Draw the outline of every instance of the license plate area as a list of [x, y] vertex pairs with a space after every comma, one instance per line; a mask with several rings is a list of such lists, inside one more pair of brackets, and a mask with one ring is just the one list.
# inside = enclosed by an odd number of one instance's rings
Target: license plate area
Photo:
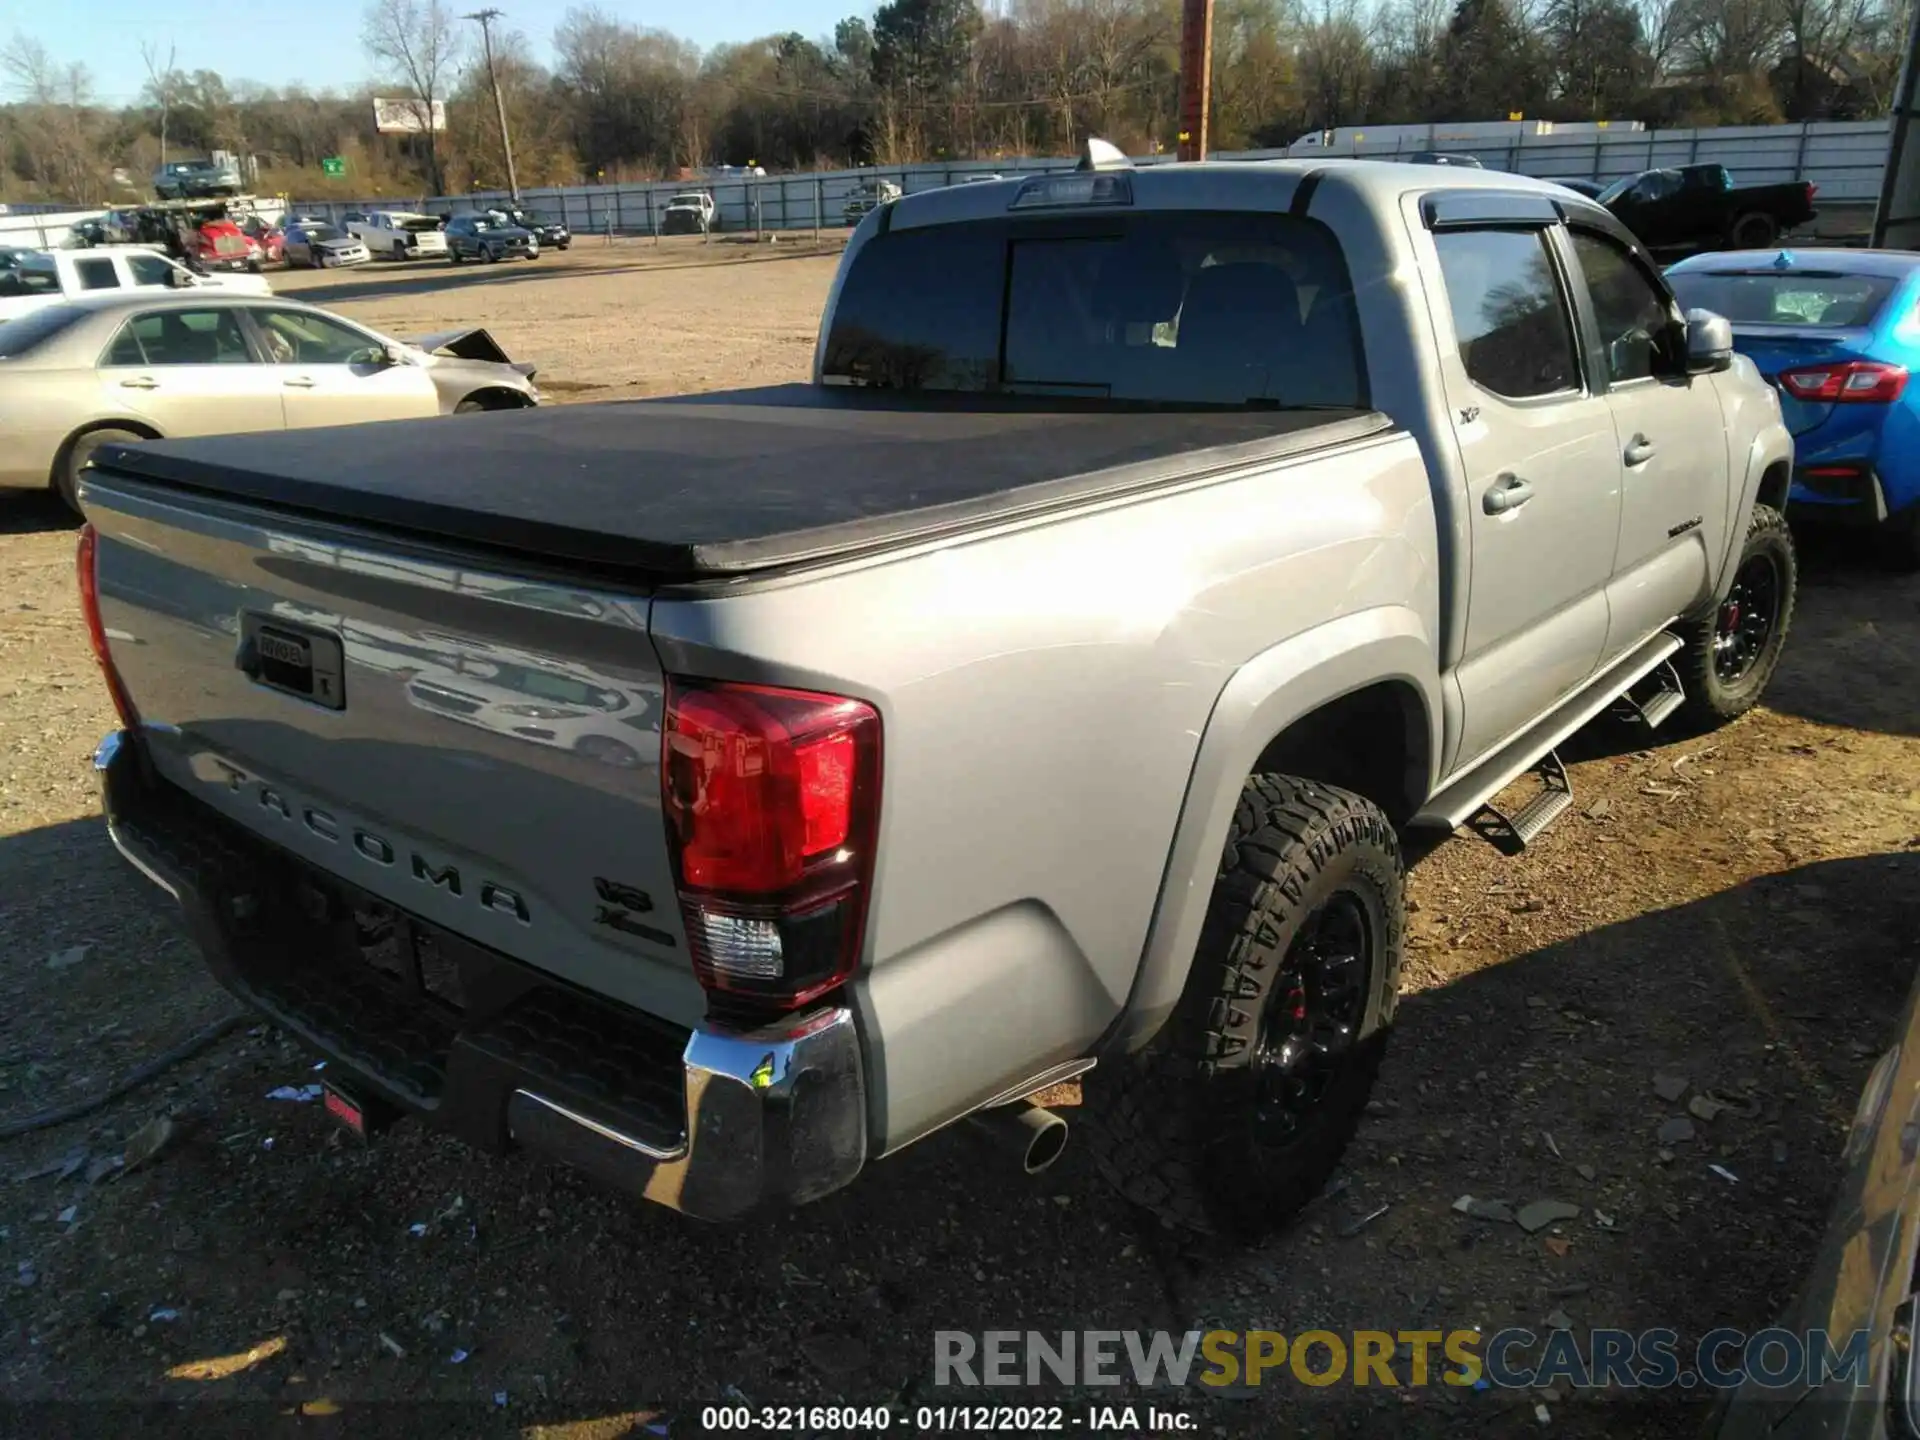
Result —
[[337, 711], [345, 707], [343, 646], [339, 636], [248, 612], [243, 614], [238, 667], [257, 683]]

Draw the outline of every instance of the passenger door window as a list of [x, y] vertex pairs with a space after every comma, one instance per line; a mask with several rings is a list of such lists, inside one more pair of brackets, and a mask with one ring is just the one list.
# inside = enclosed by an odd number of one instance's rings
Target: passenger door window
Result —
[[1473, 383], [1506, 399], [1530, 399], [1577, 391], [1580, 383], [1570, 315], [1555, 274], [1544, 231], [1535, 228], [1441, 231], [1434, 235], [1462, 362]]
[[1583, 281], [1589, 294], [1603, 347], [1610, 384], [1618, 386], [1659, 376], [1684, 374], [1683, 348], [1670, 298], [1653, 284], [1630, 254], [1614, 241], [1590, 232], [1574, 231], [1572, 239]]
[[93, 257], [75, 260], [75, 271], [81, 291], [89, 291], [119, 288], [120, 280], [111, 258]]
[[254, 362], [236, 313], [227, 307], [196, 310], [164, 310], [138, 316], [125, 323], [100, 362], [107, 366], [131, 366], [246, 365]]

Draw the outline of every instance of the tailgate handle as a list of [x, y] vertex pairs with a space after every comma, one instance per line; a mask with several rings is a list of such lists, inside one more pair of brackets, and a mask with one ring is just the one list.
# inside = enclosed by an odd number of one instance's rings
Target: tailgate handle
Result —
[[153, 390], [159, 388], [158, 382], [149, 377], [143, 377], [130, 378], [119, 382], [122, 388], [142, 390]]
[[1655, 455], [1657, 447], [1642, 434], [1636, 434], [1625, 450], [1624, 455], [1625, 463], [1630, 466], [1643, 465]]

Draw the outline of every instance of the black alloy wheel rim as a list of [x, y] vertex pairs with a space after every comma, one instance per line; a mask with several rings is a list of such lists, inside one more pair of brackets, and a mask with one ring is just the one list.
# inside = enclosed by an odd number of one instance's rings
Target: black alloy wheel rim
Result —
[[1714, 631], [1713, 661], [1716, 677], [1724, 684], [1736, 684], [1753, 671], [1769, 644], [1778, 621], [1781, 587], [1777, 564], [1771, 555], [1754, 554], [1742, 563], [1727, 597], [1720, 607]]
[[1305, 917], [1287, 951], [1267, 1001], [1251, 1066], [1255, 1083], [1253, 1127], [1255, 1141], [1269, 1148], [1284, 1149], [1298, 1140], [1317, 1116], [1358, 1044], [1371, 977], [1375, 929], [1360, 895], [1343, 889], [1330, 896]]

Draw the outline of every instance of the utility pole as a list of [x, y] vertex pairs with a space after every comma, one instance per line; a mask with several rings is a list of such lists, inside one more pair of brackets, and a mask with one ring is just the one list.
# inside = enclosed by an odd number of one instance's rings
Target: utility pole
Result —
[[506, 112], [502, 93], [497, 76], [491, 42], [490, 22], [504, 17], [504, 12], [496, 8], [488, 8], [462, 16], [480, 24], [483, 34], [483, 46], [488, 73], [494, 96], [502, 141], [510, 195], [515, 206], [520, 204], [520, 196], [510, 142]]
[[1180, 60], [1180, 86], [1177, 159], [1183, 162], [1204, 160], [1207, 154], [1210, 89], [1213, 0], [1183, 0]]

